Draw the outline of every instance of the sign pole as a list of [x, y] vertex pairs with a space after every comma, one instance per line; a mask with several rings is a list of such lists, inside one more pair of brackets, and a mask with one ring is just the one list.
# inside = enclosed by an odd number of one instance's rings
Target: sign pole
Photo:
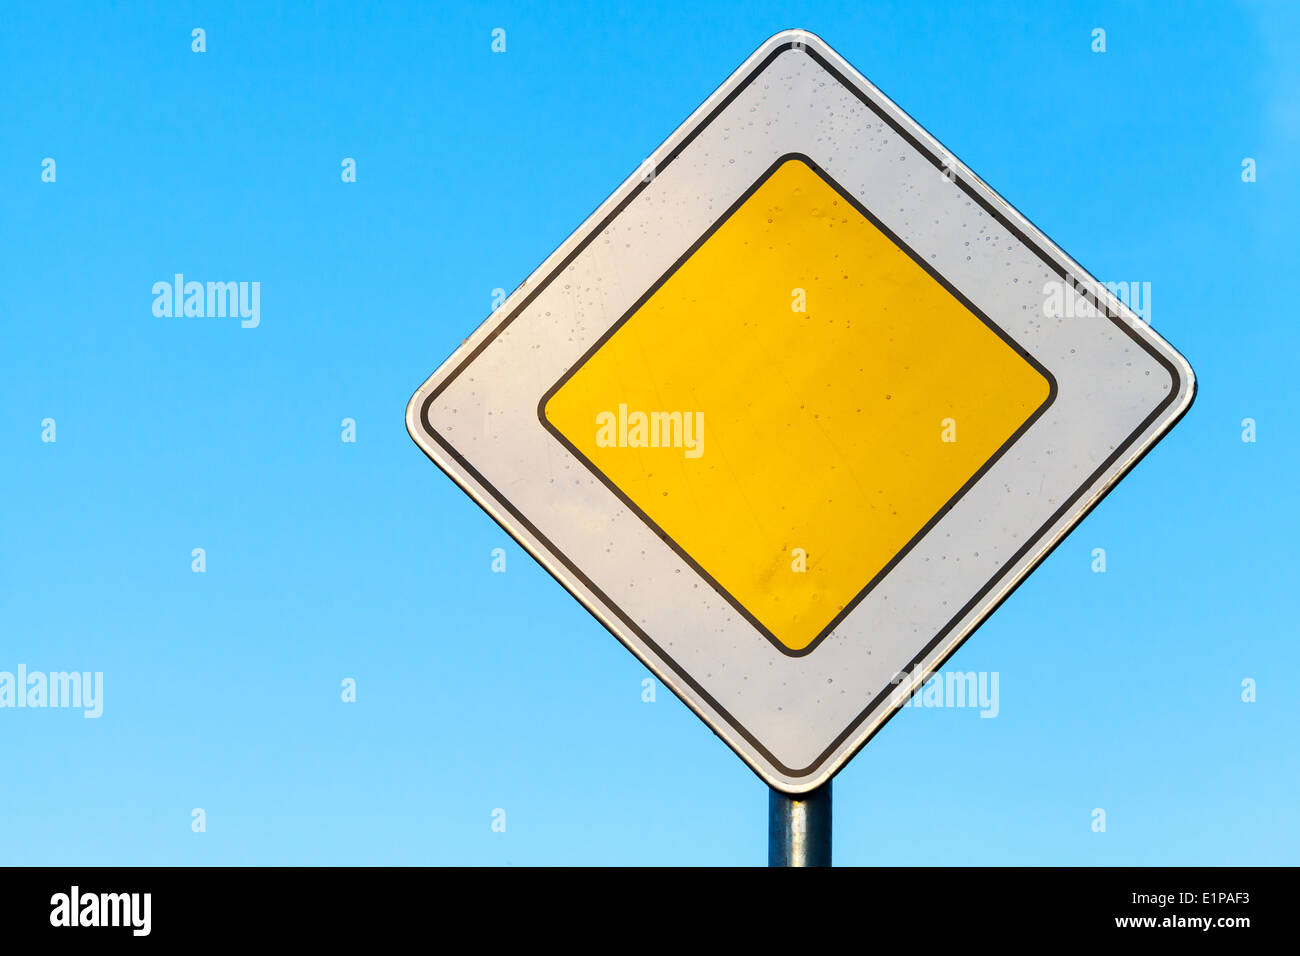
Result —
[[769, 867], [831, 867], [832, 801], [832, 782], [828, 781], [819, 787], [804, 794], [792, 795], [769, 788], [768, 863]]

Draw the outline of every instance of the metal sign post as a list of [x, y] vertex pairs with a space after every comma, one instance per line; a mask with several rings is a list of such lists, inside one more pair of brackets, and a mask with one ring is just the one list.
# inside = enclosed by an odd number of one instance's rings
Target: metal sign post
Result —
[[790, 795], [773, 788], [769, 789], [768, 867], [829, 867], [832, 863], [832, 781], [828, 781], [819, 787], [804, 794]]

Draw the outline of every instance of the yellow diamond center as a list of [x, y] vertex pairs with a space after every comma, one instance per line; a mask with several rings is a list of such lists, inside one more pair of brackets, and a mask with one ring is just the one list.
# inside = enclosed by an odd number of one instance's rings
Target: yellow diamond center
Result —
[[856, 207], [842, 190], [802, 158], [788, 158], [773, 169], [552, 391], [541, 412], [548, 427], [754, 625], [789, 654], [808, 652], [953, 503], [1050, 397], [1050, 382], [1025, 354], [978, 316]]

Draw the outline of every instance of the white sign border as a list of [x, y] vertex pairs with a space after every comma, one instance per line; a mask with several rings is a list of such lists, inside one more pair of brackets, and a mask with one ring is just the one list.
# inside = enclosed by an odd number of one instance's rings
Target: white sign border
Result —
[[[418, 390], [407, 408], [407, 429], [421, 449], [570, 591], [592, 614], [686, 702], [769, 784], [790, 793], [805, 792], [830, 778], [895, 713], [897, 706], [949, 657], [1071, 529], [1189, 408], [1195, 393], [1195, 378], [1185, 360], [1102, 286], [819, 39], [804, 30], [778, 33], [759, 48], [727, 81], [506, 300]], [[715, 703], [704, 688], [681, 670], [667, 670], [668, 655], [654, 655], [655, 643], [594, 587], [582, 572], [551, 547], [539, 531], [484, 479], [427, 421], [426, 410], [442, 388], [464, 369], [616, 215], [646, 183], [649, 169], [657, 175], [726, 104], [777, 55], [793, 47], [807, 53], [832, 72], [869, 107], [983, 207], [1077, 289], [1084, 291], [1098, 308], [1169, 370], [1176, 386], [1124, 446], [1120, 446], [1001, 571], [926, 646], [914, 660], [908, 679], [895, 688], [887, 701], [878, 696], [814, 763], [803, 769], [785, 767]]]

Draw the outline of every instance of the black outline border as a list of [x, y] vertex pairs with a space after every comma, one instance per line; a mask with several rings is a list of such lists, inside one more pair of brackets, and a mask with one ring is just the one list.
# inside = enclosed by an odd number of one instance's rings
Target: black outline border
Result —
[[[633, 633], [744, 740], [774, 768], [792, 780], [813, 775], [878, 707], [897, 690], [897, 684], [880, 692], [806, 768], [789, 768], [778, 760], [691, 677], [676, 667], [672, 659], [570, 562], [462, 456], [432, 428], [427, 414], [434, 399], [559, 275], [687, 145], [769, 66], [776, 57], [792, 48], [805, 53], [940, 171], [952, 168], [947, 157], [957, 158], [949, 151], [939, 157], [824, 58], [802, 41], [789, 40], [777, 46], [653, 168], [653, 174], [641, 182], [556, 265], [549, 275], [523, 299], [510, 315], [503, 318], [439, 385], [435, 387], [421, 405], [420, 421], [426, 433], [483, 489], [604, 605], [605, 609]], [[978, 194], [964, 178], [956, 176], [953, 183], [1056, 273], [1166, 369], [1172, 378], [1169, 395], [1155, 408], [1003, 566], [1004, 572], [991, 578], [912, 659], [907, 671], [913, 671], [932, 651], [1044, 536], [1179, 396], [1184, 381], [1176, 366], [1117, 316], [1096, 295], [1073, 277], [988, 200]], [[927, 675], [943, 665], [1059, 545], [1070, 532], [1156, 444], [1157, 436], [1128, 468], [1116, 474], [1111, 481], [1060, 535], [972, 625], [968, 633], [932, 664]], [[895, 707], [838, 763], [837, 772], [883, 728], [900, 708]], [[1195, 378], [1186, 406], [1160, 434], [1166, 433], [1190, 410], [1196, 395]], [[597, 617], [616, 639], [628, 647], [620, 635]], [[496, 521], [490, 510], [471, 495], [480, 508]], [[513, 538], [518, 539], [509, 526], [496, 522]], [[567, 591], [567, 583], [543, 565]], [[1057, 249], [1061, 246], [1044, 235]], [[456, 476], [446, 472], [459, 485]]]
[[[803, 657], [814, 651], [863, 600], [1049, 408], [1059, 394], [1055, 376], [872, 213], [806, 154], [794, 152], [779, 157], [669, 268], [610, 329], [606, 331], [542, 397], [536, 408], [540, 424], [583, 464], [686, 563], [780, 652], [790, 657]], [[803, 163], [992, 332], [1045, 379], [1049, 389], [1045, 399], [952, 496], [803, 648], [793, 649], [784, 644], [663, 529], [644, 512], [549, 420], [545, 409], [550, 400], [751, 197], [783, 166], [792, 161]]]

